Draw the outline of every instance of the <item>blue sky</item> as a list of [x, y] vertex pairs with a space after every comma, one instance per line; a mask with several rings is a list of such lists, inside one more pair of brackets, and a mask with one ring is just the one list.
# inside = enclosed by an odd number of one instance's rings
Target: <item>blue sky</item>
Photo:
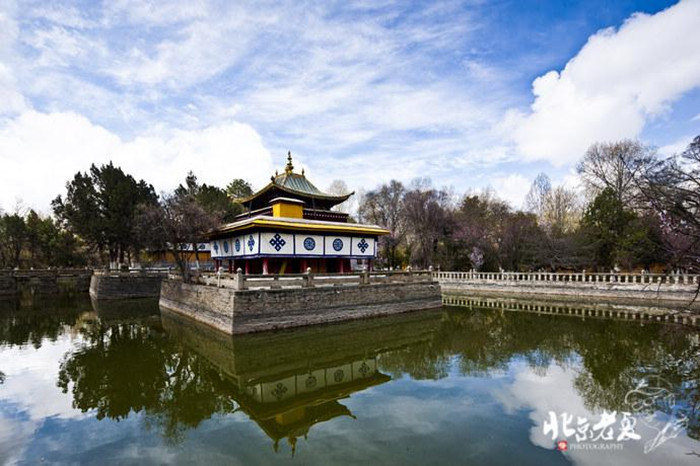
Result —
[[368, 190], [393, 178], [409, 183], [415, 177], [429, 177], [434, 185], [452, 187], [456, 194], [489, 186], [517, 207], [535, 176], [544, 170], [557, 183], [575, 184], [574, 166], [590, 143], [636, 137], [668, 154], [682, 149], [700, 129], [700, 1], [494, 1], [221, 2], [192, 0], [155, 3], [129, 0], [62, 2], [0, 0], [0, 207], [11, 212], [18, 203], [48, 212], [50, 203], [76, 171], [111, 160], [129, 172], [152, 183], [158, 191], [172, 190], [191, 169], [205, 182], [222, 186], [238, 176], [261, 188], [291, 149], [296, 162], [322, 190], [340, 178], [354, 191]]

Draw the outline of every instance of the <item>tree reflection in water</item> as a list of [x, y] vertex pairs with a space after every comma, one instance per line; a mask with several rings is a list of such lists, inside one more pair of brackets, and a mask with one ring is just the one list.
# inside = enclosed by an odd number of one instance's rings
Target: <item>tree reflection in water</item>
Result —
[[[159, 431], [170, 441], [179, 442], [185, 431], [214, 416], [233, 413], [236, 406], [244, 405], [246, 413], [267, 432], [280, 427], [265, 424], [254, 403], [246, 397], [246, 388], [296, 375], [308, 377], [312, 370], [329, 366], [325, 359], [351, 364], [366, 358], [376, 358], [378, 372], [396, 377], [407, 374], [416, 379], [441, 379], [454, 370], [465, 376], [482, 377], [507, 370], [514, 360], [525, 360], [536, 373], [544, 375], [552, 364], [577, 370], [574, 385], [588, 409], [628, 411], [624, 396], [648, 375], [658, 375], [671, 384], [678, 402], [689, 418], [688, 435], [698, 440], [700, 422], [698, 384], [700, 377], [700, 344], [696, 330], [680, 327], [606, 320], [473, 309], [447, 308], [426, 318], [410, 315], [322, 327], [246, 337], [209, 337], [206, 329], [167, 328], [167, 332], [160, 324], [118, 323], [105, 326], [98, 323], [86, 330], [84, 344], [66, 355], [61, 363], [58, 384], [65, 392], [72, 391], [75, 406], [83, 411], [96, 410], [97, 418], [124, 419], [132, 413], [143, 413], [146, 426]], [[304, 399], [303, 406], [318, 405], [311, 399]], [[347, 397], [356, 389], [347, 388], [341, 396]]]
[[91, 311], [89, 299], [61, 295], [57, 297], [42, 299], [38, 298], [27, 305], [20, 306], [20, 301], [13, 299], [6, 299], [0, 300], [0, 344], [5, 344], [11, 346], [19, 346], [30, 344], [35, 348], [40, 348], [44, 340], [54, 341], [69, 328], [75, 328], [80, 326], [80, 322], [87, 312]]
[[[453, 309], [445, 313], [446, 317], [434, 341], [433, 351], [439, 355], [435, 363], [440, 364], [445, 355], [456, 355], [462, 375], [482, 376], [508, 367], [509, 362], [516, 358], [526, 360], [536, 373], [545, 374], [548, 367], [553, 363], [563, 367], [576, 369], [574, 387], [581, 396], [588, 411], [630, 411], [630, 405], [625, 400], [625, 396], [650, 377], [657, 376], [669, 384], [676, 398], [676, 409], [680, 408], [688, 420], [687, 433], [692, 438], [699, 439], [700, 401], [698, 386], [700, 379], [700, 338], [697, 330], [674, 325], [644, 324], [602, 319], [584, 319], [573, 317], [474, 309], [469, 311]], [[649, 409], [671, 409], [657, 404]]]
[[106, 328], [98, 325], [90, 330], [82, 347], [66, 355], [60, 366], [58, 385], [64, 392], [71, 390], [73, 395], [73, 406], [85, 412], [95, 409], [97, 419], [109, 418], [116, 420], [124, 419], [132, 413], [144, 412], [146, 427], [159, 429], [166, 439], [176, 442], [182, 439], [182, 431], [195, 427], [215, 414], [224, 414], [232, 412], [234, 408], [232, 395], [228, 386], [215, 370], [197, 354], [181, 347], [169, 340], [160, 328], [131, 323], [112, 325]]

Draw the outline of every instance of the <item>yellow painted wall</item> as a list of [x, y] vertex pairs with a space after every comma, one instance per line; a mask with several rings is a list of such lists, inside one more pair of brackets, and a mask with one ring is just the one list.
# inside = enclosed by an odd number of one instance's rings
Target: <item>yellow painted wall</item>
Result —
[[[175, 263], [175, 259], [171, 251], [162, 251], [161, 252], [153, 253], [149, 254], [151, 260], [165, 262]], [[198, 255], [200, 262], [207, 262], [211, 260], [211, 256], [209, 252], [200, 251]], [[195, 261], [195, 252], [188, 252], [187, 257], [187, 261], [191, 262]]]
[[303, 206], [299, 204], [288, 203], [282, 202], [277, 202], [272, 206], [273, 210], [273, 217], [303, 218]]

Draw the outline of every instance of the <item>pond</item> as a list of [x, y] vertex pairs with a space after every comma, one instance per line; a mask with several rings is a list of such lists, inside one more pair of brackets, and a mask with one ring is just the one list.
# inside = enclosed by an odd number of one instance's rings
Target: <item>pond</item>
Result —
[[152, 301], [93, 306], [88, 299], [74, 298], [20, 305], [13, 302], [0, 302], [0, 464], [370, 464], [591, 464], [700, 464], [700, 336], [698, 330], [681, 326], [505, 311], [486, 307], [448, 308], [328, 326], [232, 337], [217, 333], [167, 312], [160, 313]]

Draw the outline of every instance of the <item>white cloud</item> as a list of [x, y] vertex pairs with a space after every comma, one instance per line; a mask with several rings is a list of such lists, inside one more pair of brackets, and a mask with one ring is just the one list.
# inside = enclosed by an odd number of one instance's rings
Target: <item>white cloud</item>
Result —
[[560, 184], [567, 189], [572, 190], [580, 194], [584, 194], [584, 190], [580, 176], [576, 172], [572, 171], [563, 176], [561, 180]]
[[689, 135], [678, 139], [670, 143], [665, 145], [658, 148], [658, 153], [664, 156], [671, 156], [675, 154], [679, 154], [686, 150], [692, 141], [694, 137]]
[[27, 104], [23, 95], [19, 92], [15, 78], [9, 69], [4, 64], [0, 63], [0, 103], [0, 117], [6, 115], [15, 115], [21, 112], [27, 108]]
[[73, 407], [73, 398], [71, 393], [63, 393], [56, 383], [62, 357], [79, 343], [82, 338], [69, 335], [64, 335], [53, 341], [44, 340], [40, 348], [27, 345], [2, 348], [2, 370], [5, 374], [6, 378], [0, 391], [0, 464], [13, 464], [21, 462], [35, 435], [41, 428], [47, 418], [70, 419], [82, 419], [90, 416]]
[[610, 28], [594, 34], [576, 56], [570, 60], [561, 72], [551, 71], [537, 78], [533, 83], [534, 102], [530, 112], [509, 111], [504, 126], [513, 132], [519, 151], [529, 160], [545, 159], [556, 165], [568, 164], [578, 159], [592, 142], [637, 137], [649, 119], [661, 116], [668, 110], [670, 105], [688, 91], [700, 86], [700, 55], [697, 48], [700, 43], [700, 0], [686, 0], [654, 15], [634, 14], [617, 30]]
[[72, 406], [72, 395], [68, 393], [63, 393], [56, 383], [62, 357], [73, 348], [76, 342], [71, 335], [63, 335], [55, 341], [45, 340], [40, 348], [36, 349], [30, 345], [19, 347], [3, 348], [3, 365], [2, 369], [7, 377], [0, 393], [0, 401], [4, 404], [13, 405], [29, 419], [38, 423], [48, 417], [56, 417], [64, 419], [81, 418], [86, 416]]
[[[537, 97], [531, 114], [510, 112], [503, 133], [498, 125], [514, 96], [510, 87], [514, 74], [485, 54], [474, 33], [485, 24], [479, 10], [453, 1], [408, 7], [400, 2], [368, 2], [364, 5], [293, 2], [224, 4], [202, 0], [171, 2], [162, 5], [132, 0], [120, 0], [88, 6], [68, 3], [59, 8], [45, 3], [0, 8], [0, 99], [8, 104], [0, 107], [0, 132], [12, 140], [18, 114], [72, 115], [74, 125], [83, 117], [86, 143], [98, 145], [91, 156], [64, 141], [55, 147], [69, 149], [58, 172], [50, 163], [32, 167], [35, 172], [60, 192], [68, 176], [94, 162], [120, 158], [125, 169], [133, 166], [159, 189], [168, 189], [171, 177], [160, 168], [166, 159], [173, 170], [199, 169], [183, 156], [170, 160], [163, 152], [195, 151], [185, 135], [196, 135], [209, 153], [219, 153], [212, 142], [225, 137], [212, 129], [238, 123], [255, 129], [248, 142], [281, 155], [290, 149], [299, 155], [320, 186], [342, 177], [352, 188], [373, 187], [394, 178], [407, 182], [418, 176], [430, 176], [437, 185], [452, 184], [460, 191], [486, 183], [507, 185], [509, 201], [519, 204], [518, 184], [507, 184], [507, 172], [493, 173], [493, 168], [513, 159], [515, 151], [508, 138], [512, 133], [527, 162], [540, 157], [565, 164], [577, 157], [590, 140], [637, 134], [649, 116], [660, 114], [687, 83], [678, 76], [692, 75], [694, 60], [678, 61], [688, 53], [688, 43], [679, 44], [656, 64], [648, 79], [638, 79], [667, 44], [684, 33], [688, 21], [676, 18], [690, 8], [684, 3], [655, 16], [635, 16], [617, 31], [598, 32], [561, 73], [548, 73], [535, 82]], [[14, 181], [12, 196], [0, 187], [0, 201], [7, 207], [8, 197], [20, 196], [36, 206], [37, 191], [28, 180], [25, 187]], [[9, 144], [17, 158], [45, 160], [32, 153], [23, 158], [21, 146], [46, 152], [42, 140], [57, 141], [55, 136]], [[266, 158], [269, 169], [264, 176], [256, 172], [256, 184], [265, 181], [274, 168]], [[657, 34], [656, 29], [666, 29], [671, 22], [676, 36]], [[646, 35], [658, 35], [663, 45], [647, 44]], [[22, 170], [24, 165], [20, 159], [10, 166]], [[608, 64], [609, 56], [626, 58]]]
[[128, 141], [74, 113], [55, 113], [47, 114], [29, 110], [8, 123], [0, 132], [0, 199], [0, 205], [8, 211], [15, 204], [17, 194], [21, 194], [24, 204], [47, 212], [50, 200], [65, 191], [65, 185], [77, 171], [86, 171], [92, 163], [103, 164], [111, 160], [127, 172], [152, 184], [158, 190], [170, 190], [183, 180], [189, 170], [193, 170], [201, 182], [224, 187], [232, 178], [245, 178], [258, 185], [263, 183], [273, 170], [270, 155], [256, 131], [251, 126], [232, 121], [198, 130], [165, 132], [161, 135], [144, 136]]
[[0, 463], [5, 464], [18, 464], [26, 451], [31, 440], [33, 434], [40, 425], [37, 421], [19, 419], [7, 417], [0, 410]]
[[491, 185], [498, 197], [506, 201], [512, 206], [519, 209], [522, 208], [524, 200], [530, 188], [532, 181], [525, 177], [519, 174], [512, 174], [504, 176], [497, 176], [491, 180]]
[[19, 28], [15, 19], [14, 16], [16, 14], [17, 8], [13, 1], [2, 1], [0, 4], [0, 58], [5, 59], [10, 55], [16, 39], [19, 34]]
[[13, 59], [13, 47], [19, 33], [19, 27], [13, 17], [13, 14], [16, 8], [12, 2], [0, 3], [0, 117], [19, 113], [27, 108], [27, 103], [24, 97], [20, 92], [15, 74], [12, 69]]
[[112, 0], [105, 5], [106, 10], [105, 15], [110, 22], [121, 21], [145, 25], [166, 25], [201, 18], [206, 15], [210, 2], [206, 1], [192, 0], [177, 2], [144, 2], [140, 0]]
[[[306, 169], [325, 175], [313, 180], [321, 186], [341, 177], [354, 187], [374, 185], [395, 178], [405, 181], [432, 173], [437, 183], [462, 183], [466, 179], [457, 169], [503, 161], [501, 152], [494, 159], [492, 126], [501, 113], [481, 90], [492, 87], [491, 68], [472, 58], [454, 73], [443, 74], [438, 63], [449, 59], [442, 54], [456, 51], [479, 23], [453, 1], [408, 11], [401, 4], [371, 5], [370, 10], [321, 3], [313, 8], [293, 2], [281, 2], [273, 8], [263, 5], [216, 6], [207, 2], [184, 2], [173, 8], [126, 0], [111, 2], [88, 13], [72, 7], [61, 10], [39, 6], [17, 12], [23, 28], [18, 32], [22, 47], [15, 47], [18, 62], [12, 68], [19, 86], [14, 95], [35, 104], [36, 115], [64, 115], [64, 125], [82, 124], [81, 134], [95, 146], [91, 154], [52, 135], [30, 142], [29, 136], [20, 143], [12, 135], [26, 126], [9, 119], [0, 129], [6, 140], [0, 146], [17, 155], [11, 169], [23, 171], [23, 159], [47, 160], [49, 141], [66, 156], [59, 170], [43, 162], [33, 168], [38, 180], [50, 180], [36, 191], [16, 181], [0, 189], [5, 207], [15, 195], [36, 206], [38, 193], [48, 189], [57, 194], [74, 171], [112, 159], [127, 169], [136, 164], [134, 173], [167, 190], [162, 167], [164, 152], [177, 153], [184, 134], [198, 134], [200, 138], [220, 140], [224, 135], [210, 130], [232, 121], [248, 123], [265, 138], [265, 145], [280, 154], [289, 149], [311, 163]], [[171, 170], [199, 169], [180, 157], [180, 164], [168, 163]], [[258, 185], [274, 170], [268, 159], [265, 176], [255, 173]], [[27, 109], [19, 100], [12, 116]], [[479, 81], [478, 94], [465, 83]], [[22, 158], [22, 148], [31, 146], [32, 154]], [[438, 180], [442, 173], [449, 173], [453, 178]], [[381, 163], [385, 170], [367, 170]], [[213, 144], [206, 151], [217, 153]], [[251, 151], [248, 162], [257, 156]]]

